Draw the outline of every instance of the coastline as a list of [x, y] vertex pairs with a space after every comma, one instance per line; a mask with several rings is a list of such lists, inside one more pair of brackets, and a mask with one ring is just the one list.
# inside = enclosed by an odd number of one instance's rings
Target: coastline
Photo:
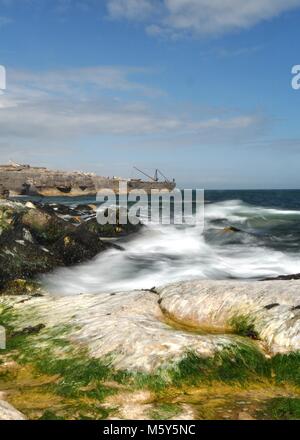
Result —
[[[240, 419], [244, 420], [285, 417], [296, 418], [300, 399], [300, 338], [299, 281], [219, 281], [197, 280], [175, 283], [150, 289], [64, 296], [50, 294], [34, 279], [37, 275], [60, 266], [77, 264], [88, 261], [100, 252], [115, 246], [122, 250], [113, 240], [132, 234], [139, 234], [139, 228], [124, 230], [119, 226], [105, 230], [93, 221], [95, 206], [68, 207], [61, 205], [42, 205], [38, 203], [1, 201], [1, 248], [6, 260], [2, 267], [0, 306], [0, 322], [7, 330], [7, 346], [3, 353], [0, 368], [1, 393], [0, 417], [22, 418], [37, 419], [81, 419], [87, 417], [99, 419], [222, 419]], [[13, 253], [11, 272], [7, 272], [9, 251]], [[15, 264], [15, 255], [25, 257], [19, 264]], [[30, 258], [31, 272], [27, 267]]]

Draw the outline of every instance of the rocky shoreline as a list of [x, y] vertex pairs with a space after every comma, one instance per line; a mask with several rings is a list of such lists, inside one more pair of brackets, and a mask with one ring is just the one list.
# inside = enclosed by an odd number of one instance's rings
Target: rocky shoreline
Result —
[[36, 276], [49, 272], [58, 267], [75, 265], [90, 260], [104, 250], [118, 245], [106, 240], [120, 237], [138, 231], [139, 226], [125, 225], [126, 226], [99, 225], [96, 220], [95, 205], [81, 205], [69, 208], [63, 205], [55, 204], [46, 205], [41, 203], [25, 202], [16, 202], [5, 200], [0, 200], [0, 291], [10, 293], [23, 293], [30, 292]]
[[300, 280], [277, 280], [261, 282], [195, 280], [154, 287], [150, 290], [77, 295], [61, 297], [42, 291], [35, 277], [55, 267], [80, 263], [94, 257], [98, 253], [116, 243], [103, 240], [137, 232], [137, 228], [124, 230], [119, 224], [111, 230], [97, 225], [93, 206], [67, 208], [59, 205], [45, 206], [38, 204], [1, 201], [0, 270], [1, 283], [0, 308], [0, 323], [7, 331], [7, 348], [0, 353], [0, 419], [177, 419], [282, 419], [300, 418]]

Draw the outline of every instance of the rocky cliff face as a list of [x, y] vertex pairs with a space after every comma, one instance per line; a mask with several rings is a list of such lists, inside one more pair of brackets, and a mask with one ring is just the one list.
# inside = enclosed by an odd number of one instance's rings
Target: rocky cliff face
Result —
[[96, 194], [96, 189], [92, 174], [88, 174], [76, 172], [69, 172], [53, 171], [43, 168], [24, 166], [0, 166], [0, 184], [10, 192], [10, 195], [33, 195], [37, 194], [47, 196], [70, 195], [70, 196], [91, 195]]
[[[27, 165], [4, 165], [0, 167], [0, 193], [10, 194], [11, 196], [18, 195], [66, 196], [74, 197], [81, 196], [93, 196], [103, 189], [112, 189], [118, 193], [120, 180], [107, 178], [95, 175], [91, 173], [55, 171], [39, 167], [31, 167]], [[143, 189], [149, 193], [152, 189], [165, 189], [170, 190], [174, 189], [175, 184], [170, 182], [144, 182], [140, 180], [128, 181], [128, 189]]]

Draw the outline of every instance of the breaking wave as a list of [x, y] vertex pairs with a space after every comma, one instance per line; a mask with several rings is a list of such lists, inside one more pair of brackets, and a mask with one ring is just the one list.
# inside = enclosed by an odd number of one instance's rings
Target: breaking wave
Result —
[[202, 235], [201, 225], [189, 226], [149, 226], [142, 228], [140, 232], [119, 242], [124, 250], [111, 249], [100, 254], [92, 261], [75, 267], [59, 269], [44, 278], [45, 283], [51, 292], [59, 294], [71, 294], [104, 292], [137, 289], [145, 289], [175, 281], [197, 278], [210, 279], [258, 279], [267, 277], [300, 272], [300, 211], [264, 208], [247, 204], [240, 200], [230, 200], [216, 203], [208, 203], [205, 208], [205, 231]]

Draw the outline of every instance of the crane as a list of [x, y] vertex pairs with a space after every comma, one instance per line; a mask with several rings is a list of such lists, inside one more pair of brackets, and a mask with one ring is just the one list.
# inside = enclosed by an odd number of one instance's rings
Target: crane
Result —
[[153, 181], [156, 182], [160, 181], [159, 180], [159, 175], [161, 175], [165, 180], [165, 181], [169, 183], [171, 181], [158, 169], [156, 169], [155, 172], [154, 177], [151, 176], [146, 173], [138, 168], [134, 166], [133, 168], [147, 177]]

